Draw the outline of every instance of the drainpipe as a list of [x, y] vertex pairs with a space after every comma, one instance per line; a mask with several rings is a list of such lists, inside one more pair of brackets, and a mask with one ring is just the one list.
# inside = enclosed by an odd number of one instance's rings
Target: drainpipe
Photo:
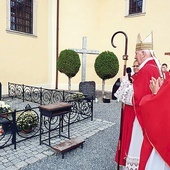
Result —
[[[58, 56], [59, 52], [58, 53], [59, 39], [59, 0], [57, 0], [57, 14], [56, 29], [56, 62], [58, 60]], [[56, 67], [56, 89], [58, 89], [58, 75], [57, 64]]]
[[0, 81], [0, 101], [2, 97], [2, 85]]

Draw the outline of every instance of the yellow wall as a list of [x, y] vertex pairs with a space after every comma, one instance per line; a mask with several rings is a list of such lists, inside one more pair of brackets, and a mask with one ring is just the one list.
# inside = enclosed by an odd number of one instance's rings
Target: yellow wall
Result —
[[1, 39], [0, 46], [0, 80], [3, 86], [3, 93], [6, 93], [7, 87], [6, 87], [8, 82], [12, 82], [17, 83], [31, 85], [47, 85], [48, 79], [48, 9], [48, 4], [46, 0], [39, 2], [37, 8], [37, 36], [29, 36], [22, 34], [17, 34], [13, 32], [6, 31], [7, 17], [7, 5], [5, 0], [1, 0], [0, 3], [0, 17], [1, 15], [0, 22], [0, 35]]
[[[97, 50], [100, 52], [107, 50], [114, 52], [118, 57], [120, 64], [119, 74], [116, 77], [106, 81], [106, 91], [111, 91], [114, 83], [118, 77], [122, 76], [123, 68], [122, 69], [123, 62], [122, 57], [124, 53], [124, 36], [119, 34], [115, 38], [114, 42], [117, 48], [113, 48], [111, 44], [111, 38], [114, 33], [120, 30], [125, 32], [128, 36], [128, 51], [129, 59], [126, 66], [131, 66], [134, 59], [135, 47], [137, 34], [140, 33], [143, 39], [152, 31], [154, 36], [154, 51], [161, 63], [166, 62], [170, 66], [170, 56], [165, 56], [164, 53], [170, 51], [169, 41], [170, 37], [170, 27], [169, 20], [170, 16], [169, 7], [170, 3], [168, 0], [155, 2], [154, 0], [147, 0], [146, 5], [145, 14], [142, 15], [126, 16], [126, 4], [127, 0], [123, 1], [109, 0], [59, 0], [59, 48], [59, 52], [65, 49], [73, 48], [82, 49], [82, 39], [85, 35], [87, 38], [87, 49], [92, 50]], [[3, 85], [3, 90], [5, 94], [7, 91], [7, 82], [19, 83], [29, 85], [55, 88], [56, 68], [56, 24], [57, 0], [37, 0], [37, 36], [28, 36], [19, 34], [15, 34], [6, 30], [7, 26], [7, 11], [6, 4], [7, 0], [0, 0], [0, 35], [1, 39], [0, 44], [0, 80]], [[86, 81], [96, 81], [96, 90], [101, 90], [102, 81], [96, 74], [94, 70], [94, 63], [97, 55], [87, 55], [86, 62]], [[68, 81], [66, 76], [59, 72], [58, 79], [58, 85], [59, 89], [68, 89]], [[81, 67], [78, 74], [72, 78], [72, 89], [77, 91], [79, 83], [81, 80]]]
[[[166, 0], [166, 2], [156, 2], [156, 4], [154, 0], [147, 0], [146, 5], [145, 14], [141, 15], [125, 16], [126, 6], [126, 1], [106, 0], [85, 0], [71, 0], [73, 1], [65, 0], [61, 0], [60, 3], [60, 23], [59, 27], [60, 31], [60, 42], [59, 46], [60, 51], [64, 49], [71, 48], [82, 48], [82, 37], [87, 35], [87, 49], [98, 50], [101, 52], [108, 50], [112, 51], [118, 56], [120, 64], [120, 69], [118, 74], [116, 77], [106, 81], [106, 90], [111, 91], [114, 83], [118, 77], [122, 76], [123, 72], [123, 67], [122, 69], [123, 62], [122, 57], [124, 53], [125, 46], [124, 43], [125, 39], [123, 35], [119, 34], [115, 36], [114, 42], [117, 48], [113, 48], [111, 44], [111, 38], [114, 33], [118, 31], [124, 31], [128, 36], [128, 51], [129, 59], [126, 65], [131, 67], [134, 59], [136, 39], [139, 32], [143, 39], [153, 30], [154, 50], [157, 57], [161, 63], [166, 62], [170, 66], [170, 56], [165, 56], [164, 53], [170, 50], [169, 42], [170, 36], [169, 32], [170, 28], [169, 20], [170, 16], [169, 8], [170, 2]], [[87, 66], [86, 79], [87, 81], [94, 80], [97, 86], [97, 89], [101, 90], [101, 80], [96, 74], [94, 70], [95, 55], [87, 55]], [[63, 74], [59, 73], [59, 88], [67, 88], [67, 77]], [[76, 76], [77, 77], [72, 78], [72, 89], [78, 88], [78, 84], [81, 80], [81, 69]]]

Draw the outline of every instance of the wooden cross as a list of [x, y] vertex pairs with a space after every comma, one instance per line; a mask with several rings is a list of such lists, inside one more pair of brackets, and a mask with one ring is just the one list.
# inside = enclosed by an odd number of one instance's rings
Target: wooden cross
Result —
[[95, 55], [99, 54], [99, 51], [95, 50], [87, 50], [87, 37], [83, 37], [82, 42], [82, 49], [70, 49], [73, 50], [78, 53], [82, 54], [82, 75], [81, 79], [83, 79], [80, 81], [84, 82], [86, 79], [86, 54], [95, 54]]

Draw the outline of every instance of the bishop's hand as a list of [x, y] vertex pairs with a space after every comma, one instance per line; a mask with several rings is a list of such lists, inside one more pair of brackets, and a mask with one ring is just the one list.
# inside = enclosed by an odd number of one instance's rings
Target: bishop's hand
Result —
[[158, 79], [155, 79], [153, 76], [150, 81], [150, 88], [153, 94], [157, 94], [157, 93], [162, 85], [163, 84], [163, 80], [160, 76]]

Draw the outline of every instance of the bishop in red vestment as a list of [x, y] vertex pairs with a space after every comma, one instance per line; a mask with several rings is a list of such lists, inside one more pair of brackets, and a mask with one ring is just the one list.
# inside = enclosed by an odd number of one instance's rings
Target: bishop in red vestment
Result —
[[138, 73], [134, 80], [133, 85], [134, 93], [133, 100], [133, 104], [135, 115], [135, 120], [133, 125], [132, 136], [130, 144], [129, 152], [127, 158], [127, 163], [126, 167], [132, 170], [145, 170], [145, 166], [152, 151], [152, 147], [149, 142], [145, 132], [144, 129], [144, 121], [142, 117], [142, 113], [139, 104], [141, 100], [144, 96], [152, 93], [150, 87], [149, 88], [151, 78], [153, 77], [158, 78], [160, 75], [159, 64], [155, 57], [153, 53], [152, 34], [151, 34], [144, 40], [146, 41], [141, 41], [140, 36], [138, 36], [138, 41], [136, 45], [136, 53], [135, 58], [138, 62], [140, 64]]
[[[151, 91], [149, 87], [151, 78], [153, 77], [157, 78], [160, 76], [158, 68], [153, 58], [150, 58], [145, 64], [140, 70], [137, 75], [133, 83], [134, 91], [134, 107], [137, 118], [142, 129], [144, 129], [144, 121], [142, 118], [142, 113], [140, 108], [139, 105], [140, 102], [143, 97], [148, 94], [151, 94]], [[143, 137], [144, 137], [142, 146], [141, 147], [140, 161], [139, 166], [139, 170], [144, 170], [144, 168], [152, 150], [152, 147], [148, 141], [148, 140], [144, 131], [143, 132]]]

